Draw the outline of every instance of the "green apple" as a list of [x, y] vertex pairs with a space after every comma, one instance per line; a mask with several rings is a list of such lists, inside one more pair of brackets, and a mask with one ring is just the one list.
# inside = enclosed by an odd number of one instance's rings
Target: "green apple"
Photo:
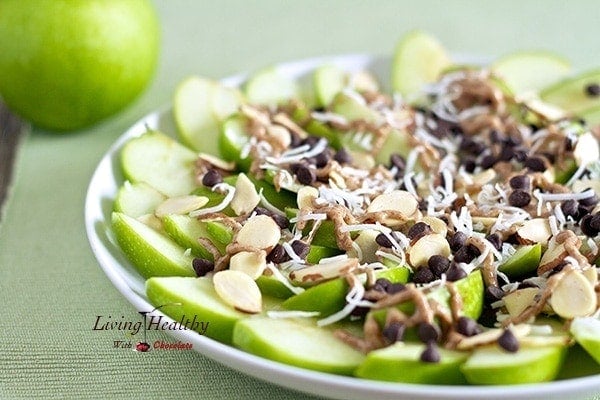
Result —
[[365, 104], [362, 104], [353, 97], [343, 92], [340, 92], [332, 99], [330, 107], [333, 112], [342, 116], [349, 120], [361, 120], [370, 123], [378, 123], [381, 119], [381, 118], [377, 111], [373, 110]]
[[296, 107], [292, 115], [293, 120], [303, 127], [305, 131], [314, 136], [322, 137], [328, 140], [328, 144], [335, 149], [340, 149], [340, 138], [342, 134], [331, 127], [324, 122], [312, 118], [311, 114], [312, 110], [305, 105], [301, 103], [296, 105]]
[[584, 119], [589, 126], [596, 126], [600, 124], [600, 106], [596, 107], [594, 107], [587, 109], [586, 109], [578, 113], [579, 116]]
[[120, 212], [135, 218], [148, 214], [153, 214], [157, 206], [166, 200], [166, 196], [144, 182], [133, 183], [125, 182], [125, 184], [119, 188], [114, 205], [114, 211]]
[[89, 125], [116, 113], [136, 98], [148, 84], [153, 74], [157, 63], [159, 44], [159, 24], [151, 2], [146, 0], [54, 0], [50, 1], [34, 0], [2, 0], [0, 6], [0, 92], [4, 100], [13, 111], [41, 127], [59, 131], [78, 129]]
[[233, 238], [233, 232], [232, 228], [227, 226], [222, 223], [214, 221], [206, 221], [205, 224], [208, 237], [215, 243], [218, 243], [224, 246], [226, 246], [232, 242]]
[[358, 377], [377, 380], [397, 382], [429, 384], [444, 384], [453, 385], [467, 383], [459, 369], [468, 357], [470, 353], [447, 350], [442, 348], [438, 349], [440, 356], [440, 361], [436, 363], [423, 362], [419, 358], [427, 346], [423, 344], [398, 342], [390, 346], [370, 352], [363, 363], [356, 370], [354, 374]]
[[536, 244], [532, 245], [525, 245], [518, 248], [514, 254], [507, 259], [504, 263], [499, 266], [499, 271], [504, 273], [511, 278], [521, 277], [529, 275], [538, 269], [542, 253], [542, 248], [541, 244]]
[[591, 70], [563, 80], [543, 89], [540, 93], [540, 98], [544, 101], [553, 105], [557, 106], [566, 111], [576, 113], [586, 110], [598, 107], [600, 106], [600, 97], [596, 96], [591, 96], [585, 92], [588, 85], [600, 83], [600, 70]]
[[159, 131], [148, 131], [141, 136], [129, 140], [124, 146], [120, 154], [121, 165], [125, 178], [133, 182], [145, 182], [160, 192], [170, 197], [186, 195], [193, 191], [197, 186], [194, 174], [194, 164], [197, 158], [195, 153]]
[[320, 67], [315, 70], [313, 76], [314, 85], [318, 104], [323, 107], [327, 107], [332, 101], [335, 96], [345, 88], [348, 82], [347, 73], [335, 65], [328, 64]]
[[516, 95], [527, 92], [537, 92], [541, 89], [565, 77], [570, 71], [571, 67], [570, 62], [563, 57], [554, 53], [546, 51], [519, 51], [502, 57], [495, 61], [490, 68], [497, 75], [508, 85]]
[[595, 359], [598, 364], [600, 364], [600, 319], [591, 317], [587, 317], [585, 318], [575, 318], [571, 324], [570, 331], [579, 345], [584, 349]]
[[272, 276], [262, 275], [255, 280], [262, 294], [268, 296], [278, 299], [287, 299], [295, 294], [285, 285], [279, 280]]
[[165, 216], [162, 220], [164, 229], [168, 236], [184, 249], [191, 249], [193, 255], [213, 261], [213, 254], [203, 246], [198, 240], [198, 238], [205, 238], [209, 239], [221, 254], [225, 254], [225, 245], [212, 240], [210, 240], [210, 235], [208, 231], [207, 223], [185, 215], [179, 215], [174, 214]]
[[283, 76], [279, 70], [275, 67], [268, 67], [256, 73], [249, 78], [244, 87], [245, 96], [251, 104], [258, 104], [274, 106], [287, 101], [291, 99], [300, 98], [300, 88], [295, 80]]
[[248, 177], [255, 185], [257, 192], [262, 190], [262, 194], [268, 202], [280, 210], [283, 210], [288, 207], [295, 207], [297, 204], [297, 197], [295, 193], [284, 189], [277, 191], [271, 183], [263, 179], [258, 179], [249, 174]]
[[252, 160], [249, 156], [243, 158], [241, 157], [243, 149], [250, 143], [250, 137], [247, 130], [247, 126], [248, 122], [247, 118], [240, 114], [236, 114], [226, 119], [221, 125], [221, 130], [218, 141], [220, 154], [225, 160], [235, 162], [239, 170], [246, 172], [249, 170]]
[[600, 364], [595, 359], [590, 356], [590, 354], [579, 345], [576, 344], [569, 348], [569, 349], [562, 367], [557, 379], [558, 380], [570, 379], [600, 374]]
[[416, 97], [419, 97], [419, 93], [425, 84], [431, 83], [437, 80], [441, 72], [448, 67], [451, 63], [450, 59], [445, 50], [438, 40], [424, 32], [416, 30], [409, 33], [404, 36], [396, 47], [392, 63], [392, 87], [394, 91], [404, 96], [409, 100]]
[[215, 155], [219, 155], [218, 140], [221, 121], [237, 111], [243, 100], [241, 93], [236, 89], [225, 87], [217, 82], [196, 76], [192, 76], [181, 82], [175, 90], [173, 105], [173, 113], [179, 136], [183, 143], [195, 150]]
[[317, 264], [323, 258], [327, 258], [342, 254], [342, 251], [334, 248], [326, 247], [312, 244], [310, 247], [309, 252], [306, 257], [306, 261], [311, 264]]
[[119, 245], [122, 250], [141, 275], [147, 278], [155, 276], [195, 276], [192, 266], [193, 256], [185, 254], [185, 250], [169, 238], [157, 232], [151, 228], [133, 218], [121, 213], [113, 212], [112, 217], [112, 227]]
[[477, 348], [466, 362], [460, 368], [469, 383], [483, 385], [504, 385], [545, 382], [553, 380], [560, 371], [567, 349], [563, 346], [527, 347], [522, 347], [515, 353], [506, 352], [495, 345]]
[[312, 320], [306, 321], [297, 321], [290, 319], [274, 319], [258, 316], [237, 321], [233, 333], [233, 341], [234, 345], [247, 352], [279, 362], [309, 369], [344, 375], [351, 375], [354, 370], [364, 359], [364, 355], [336, 338], [331, 330], [314, 326]]
[[155, 277], [146, 280], [146, 293], [150, 302], [157, 307], [167, 304], [160, 310], [175, 320], [179, 320], [183, 317], [191, 319], [195, 316], [197, 320], [209, 324], [204, 335], [231, 345], [234, 326], [236, 322], [247, 317], [249, 315], [236, 310], [221, 300], [214, 289], [211, 278], [161, 277]]

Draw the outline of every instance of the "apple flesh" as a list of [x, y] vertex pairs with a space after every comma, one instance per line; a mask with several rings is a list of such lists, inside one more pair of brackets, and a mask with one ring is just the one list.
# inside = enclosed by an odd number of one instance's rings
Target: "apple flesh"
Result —
[[540, 93], [540, 98], [544, 101], [556, 106], [567, 112], [571, 112], [576, 113], [594, 108], [600, 106], [600, 99], [595, 96], [588, 96], [586, 93], [586, 87], [591, 84], [598, 84], [600, 81], [600, 70], [591, 70], [562, 80], [543, 89]]
[[600, 320], [592, 317], [587, 317], [583, 318], [575, 318], [571, 325], [570, 330], [578, 344], [588, 352], [591, 357], [595, 359], [598, 364], [600, 364]]
[[300, 98], [300, 89], [296, 81], [286, 77], [278, 71], [276, 67], [268, 67], [256, 73], [248, 79], [244, 87], [244, 92], [250, 104], [257, 104], [273, 106], [283, 103], [291, 99]]
[[541, 244], [536, 244], [532, 245], [526, 245], [519, 247], [513, 255], [508, 258], [506, 262], [499, 266], [499, 271], [504, 273], [511, 278], [523, 277], [532, 274], [538, 267], [542, 253], [542, 248]]
[[135, 218], [142, 216], [142, 215], [153, 214], [157, 206], [166, 200], [166, 196], [144, 182], [132, 183], [126, 182], [119, 190], [115, 199], [114, 207], [114, 211], [120, 212]]
[[[207, 227], [207, 223], [185, 215], [168, 215], [163, 218], [163, 226], [166, 233], [178, 244], [185, 249], [190, 249], [195, 256], [213, 261], [213, 256], [211, 252], [197, 240], [200, 238], [205, 238], [209, 239], [209, 232]], [[211, 241], [222, 255], [225, 251], [225, 245], [215, 241]]]
[[290, 319], [275, 319], [259, 316], [239, 320], [235, 325], [233, 333], [233, 344], [243, 350], [256, 355], [287, 364], [309, 369], [343, 375], [351, 375], [355, 369], [364, 360], [364, 355], [336, 338], [331, 330], [316, 327], [313, 320], [297, 321]]

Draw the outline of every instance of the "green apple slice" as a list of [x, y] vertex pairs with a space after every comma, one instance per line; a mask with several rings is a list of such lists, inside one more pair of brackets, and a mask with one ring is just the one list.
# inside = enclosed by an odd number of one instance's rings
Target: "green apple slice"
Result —
[[491, 66], [491, 70], [502, 79], [516, 95], [527, 92], [537, 92], [541, 89], [565, 77], [569, 72], [571, 68], [570, 62], [561, 56], [551, 52], [545, 51], [521, 51], [509, 54], [495, 61]]
[[206, 221], [205, 224], [207, 234], [210, 239], [212, 239], [213, 243], [218, 243], [224, 246], [226, 246], [232, 242], [233, 238], [233, 230], [229, 227], [221, 223], [214, 221]]
[[466, 362], [460, 368], [469, 383], [483, 385], [506, 385], [544, 382], [553, 380], [559, 374], [567, 349], [563, 346], [531, 347], [523, 347], [514, 353], [507, 352], [494, 345], [476, 349]]
[[342, 91], [347, 84], [347, 73], [335, 65], [325, 65], [316, 69], [313, 76], [316, 95], [318, 104], [323, 107], [327, 107], [338, 93]]
[[235, 114], [224, 121], [221, 126], [221, 131], [218, 142], [221, 156], [226, 160], [235, 162], [240, 170], [244, 171], [248, 171], [252, 162], [251, 158], [247, 156], [242, 159], [242, 151], [250, 143], [250, 138], [247, 132], [247, 127], [248, 121], [243, 115]]
[[564, 362], [560, 372], [556, 379], [559, 380], [571, 379], [599, 374], [600, 374], [600, 364], [595, 359], [590, 356], [588, 352], [579, 345], [576, 344], [569, 348]]
[[364, 355], [336, 338], [331, 330], [317, 327], [311, 324], [312, 320], [299, 322], [291, 319], [274, 319], [258, 316], [238, 321], [235, 325], [233, 333], [233, 343], [241, 349], [250, 353], [273, 360], [296, 366], [319, 371], [350, 376], [354, 370], [364, 359]]
[[466, 383], [464, 378], [459, 369], [460, 365], [464, 363], [468, 357], [470, 353], [453, 351], [439, 348], [440, 361], [436, 363], [421, 362], [420, 357], [426, 347], [424, 344], [398, 342], [388, 347], [370, 352], [363, 363], [355, 371], [356, 376], [363, 378], [386, 381], [410, 383], [433, 384], [446, 384], [453, 385]]
[[157, 232], [151, 228], [133, 218], [121, 213], [113, 212], [112, 217], [112, 225], [118, 244], [130, 261], [145, 278], [156, 276], [195, 276], [192, 266], [193, 256], [185, 254], [185, 250], [169, 238]]
[[121, 154], [121, 166], [126, 179], [134, 183], [144, 182], [169, 197], [187, 195], [197, 186], [193, 172], [193, 167], [197, 157], [195, 153], [159, 131], [148, 131], [141, 136], [128, 141], [123, 148]]
[[365, 122], [376, 123], [380, 121], [381, 119], [380, 115], [374, 110], [370, 108], [365, 104], [363, 104], [356, 98], [346, 93], [342, 92], [337, 94], [332, 100], [331, 104], [331, 108], [333, 112], [342, 116], [349, 120], [364, 120]]
[[504, 263], [499, 266], [499, 271], [504, 273], [511, 278], [521, 277], [529, 275], [535, 271], [536, 271], [540, 261], [542, 253], [542, 248], [541, 244], [536, 244], [532, 245], [525, 245], [518, 248], [514, 254], [507, 259]]
[[[193, 255], [213, 261], [213, 254], [199, 242], [197, 238], [208, 238], [210, 241], [210, 235], [207, 227], [207, 223], [185, 215], [168, 215], [163, 218], [163, 224], [165, 232], [178, 244], [185, 249], [191, 249]], [[225, 245], [211, 240], [211, 241], [223, 255], [225, 251]]]
[[399, 93], [410, 100], [418, 95], [424, 85], [436, 81], [440, 75], [441, 71], [447, 68], [451, 63], [450, 59], [446, 51], [437, 39], [421, 31], [412, 31], [404, 36], [396, 47], [392, 64], [392, 87], [395, 92]]
[[255, 280], [260, 290], [263, 295], [270, 296], [277, 299], [286, 299], [294, 295], [294, 294], [288, 287], [275, 277], [271, 276], [262, 275]]
[[585, 120], [588, 125], [593, 127], [594, 126], [600, 125], [600, 106], [596, 107], [595, 107], [588, 109], [579, 112], [579, 116]]
[[284, 189], [279, 191], [277, 191], [273, 185], [265, 180], [256, 178], [249, 174], [248, 177], [255, 185], [257, 192], [262, 190], [262, 194], [268, 202], [279, 210], [283, 210], [288, 207], [295, 207], [297, 204], [297, 197], [295, 193]]
[[342, 254], [342, 251], [337, 249], [322, 246], [314, 245], [310, 245], [309, 252], [306, 257], [306, 261], [310, 264], [318, 264], [322, 258], [327, 258]]
[[559, 107], [568, 112], [577, 113], [586, 110], [598, 107], [600, 106], [600, 97], [596, 96], [591, 96], [586, 93], [587, 86], [591, 84], [600, 84], [600, 70], [591, 70], [563, 80], [544, 89], [540, 93], [540, 98], [544, 101]]
[[300, 98], [300, 89], [295, 80], [284, 77], [275, 67], [269, 67], [258, 72], [249, 78], [244, 88], [246, 97], [251, 104], [258, 104], [274, 106], [295, 98]]
[[157, 206], [166, 200], [166, 196], [165, 196], [149, 185], [143, 182], [133, 183], [126, 181], [119, 190], [116, 197], [114, 205], [114, 211], [120, 212], [132, 217], [135, 218], [148, 214], [153, 214]]
[[157, 307], [162, 306], [161, 311], [175, 320], [179, 321], [183, 318], [193, 319], [195, 315], [196, 320], [208, 325], [204, 335], [227, 344], [231, 344], [234, 325], [239, 320], [245, 318], [249, 315], [238, 311], [221, 300], [215, 291], [211, 279], [207, 278], [163, 277], [157, 277], [146, 280], [146, 293], [151, 303]]
[[598, 364], [600, 364], [600, 319], [589, 317], [584, 318], [575, 318], [571, 324], [570, 330], [575, 339], [580, 345], [583, 348], [595, 359]]

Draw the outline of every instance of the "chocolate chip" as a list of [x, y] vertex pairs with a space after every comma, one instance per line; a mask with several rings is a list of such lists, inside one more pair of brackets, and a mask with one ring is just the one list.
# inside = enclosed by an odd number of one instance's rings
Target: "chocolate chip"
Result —
[[599, 230], [592, 227], [591, 224], [594, 217], [594, 216], [590, 214], [585, 214], [587, 215], [584, 215], [580, 222], [580, 226], [581, 230], [586, 236], [593, 237], [597, 236], [599, 232]]
[[415, 272], [413, 276], [412, 281], [415, 283], [422, 284], [431, 282], [437, 279], [436, 278], [436, 277], [431, 270], [427, 267], [419, 267]]
[[589, 224], [591, 228], [595, 229], [600, 231], [600, 214], [595, 214], [592, 219], [591, 219]]
[[271, 216], [272, 212], [266, 209], [267, 208], [259, 207], [258, 206], [253, 210], [256, 214], [257, 215], [264, 215]]
[[513, 176], [509, 181], [509, 184], [512, 189], [515, 190], [519, 189], [523, 190], [528, 191], [531, 189], [531, 179], [529, 176], [525, 175], [515, 175], [517, 176]]
[[436, 344], [432, 342], [428, 343], [427, 344], [425, 350], [421, 353], [420, 358], [421, 362], [434, 363], [438, 363], [441, 359], [441, 357]]
[[298, 134], [294, 132], [290, 132], [290, 136], [291, 140], [290, 147], [295, 148], [295, 147], [299, 147], [302, 143], [302, 138]]
[[207, 187], [212, 187], [217, 184], [224, 182], [221, 175], [217, 170], [213, 169], [209, 169], [204, 175], [202, 179], [202, 184]]
[[388, 279], [384, 278], [378, 278], [371, 289], [378, 291], [385, 292], [387, 292], [388, 287], [392, 284], [391, 283]]
[[568, 136], [564, 139], [564, 147], [565, 151], [569, 152], [574, 150], [576, 141], [577, 140], [572, 137]]
[[[579, 204], [585, 206], [595, 206], [599, 201], [600, 200], [596, 194], [594, 192], [593, 196], [582, 199], [579, 200]], [[583, 192], [591, 190], [592, 189], [588, 188], [581, 192]]]
[[469, 137], [463, 137], [463, 139], [460, 144], [459, 149], [470, 154], [477, 155], [481, 153], [485, 148], [484, 144]]
[[469, 263], [481, 254], [478, 248], [470, 244], [466, 244], [468, 245], [463, 246], [455, 253], [454, 257], [454, 261], [458, 263]]
[[425, 322], [423, 322], [418, 325], [417, 330], [417, 337], [424, 343], [437, 342], [441, 335], [441, 333], [439, 329], [436, 325]]
[[384, 327], [382, 331], [383, 336], [390, 342], [394, 343], [398, 341], [402, 341], [404, 337], [405, 329], [406, 329], [405, 325], [400, 322], [393, 322]]
[[468, 237], [465, 233], [459, 231], [459, 232], [454, 233], [454, 235], [449, 239], [448, 240], [450, 247], [453, 252], [455, 252], [461, 248], [462, 247], [463, 247]]
[[311, 147], [315, 146], [321, 139], [321, 137], [311, 135], [302, 140], [301, 145], [308, 145]]
[[503, 147], [498, 158], [500, 162], [501, 161], [509, 161], [515, 157], [516, 153], [514, 149], [515, 148], [508, 146], [504, 146], [506, 147]]
[[517, 189], [512, 191], [508, 198], [508, 201], [511, 206], [518, 207], [524, 207], [528, 205], [531, 201], [531, 195], [527, 192], [521, 189]]
[[484, 156], [480, 162], [480, 166], [484, 169], [488, 169], [494, 166], [494, 165], [497, 161], [497, 158], [493, 155], [489, 154], [489, 155]]
[[393, 244], [388, 237], [388, 236], [383, 233], [379, 233], [376, 237], [375, 240], [378, 245], [386, 248], [390, 248], [394, 245]]
[[443, 256], [439, 255], [435, 255], [430, 257], [428, 261], [428, 266], [431, 271], [435, 276], [439, 278], [444, 273], [445, 273], [450, 266], [451, 263], [449, 259]]
[[524, 163], [528, 156], [528, 151], [524, 149], [519, 149], [515, 151], [514, 161], [515, 159], [517, 162]]
[[446, 272], [446, 279], [451, 282], [457, 281], [466, 277], [468, 275], [467, 274], [460, 266], [453, 262]]
[[484, 294], [484, 298], [488, 303], [492, 303], [497, 301], [503, 298], [505, 294], [505, 293], [502, 289], [496, 286], [489, 286], [485, 289]]
[[314, 163], [317, 168], [323, 168], [327, 165], [331, 158], [331, 153], [327, 150], [325, 150], [317, 155], [314, 159]]
[[298, 165], [294, 173], [299, 183], [306, 185], [310, 185], [316, 181], [316, 176], [315, 171], [311, 168], [303, 164], [295, 164]]
[[509, 352], [513, 353], [519, 351], [519, 343], [517, 339], [510, 329], [506, 329], [498, 339], [498, 345], [503, 349]]
[[202, 277], [206, 275], [208, 273], [214, 270], [214, 263], [211, 261], [206, 259], [200, 258], [194, 258], [192, 262], [192, 266], [195, 272], [198, 277]]
[[502, 249], [502, 245], [503, 245], [501, 237], [496, 233], [495, 233], [487, 236], [486, 235], [486, 240], [488, 240], [496, 250], [501, 251]]
[[472, 157], [468, 156], [470, 157], [465, 157], [463, 160], [463, 164], [465, 171], [469, 173], [473, 173], [474, 172], [477, 165], [476, 166], [476, 161], [474, 157]]
[[285, 229], [289, 227], [289, 221], [285, 215], [275, 213], [271, 213], [270, 216], [281, 229]]
[[350, 153], [344, 148], [340, 148], [336, 153], [334, 157], [334, 160], [341, 164], [350, 163], [352, 160]]
[[573, 199], [569, 199], [561, 203], [561, 209], [565, 217], [571, 216], [574, 220], [577, 220], [578, 215], [578, 211], [579, 205], [577, 201]]
[[390, 169], [394, 167], [396, 167], [397, 168], [399, 172], [404, 171], [406, 166], [406, 162], [404, 158], [400, 155], [396, 153], [393, 153], [390, 157]]
[[500, 132], [495, 129], [492, 129], [489, 133], [489, 137], [491, 142], [493, 143], [497, 143], [503, 140], [503, 136]]
[[457, 332], [465, 336], [469, 337], [473, 336], [482, 332], [481, 328], [476, 321], [470, 318], [462, 316], [458, 319], [456, 327]]
[[504, 145], [507, 146], [511, 147], [515, 147], [521, 144], [522, 142], [522, 140], [520, 138], [511, 136], [509, 136], [503, 140]]
[[287, 261], [291, 258], [289, 256], [281, 244], [276, 244], [273, 248], [267, 257], [267, 261], [277, 264], [279, 264]]
[[591, 83], [587, 85], [586, 84], [585, 91], [586, 95], [590, 97], [596, 97], [600, 96], [600, 84], [596, 83]]
[[291, 246], [294, 251], [300, 258], [305, 259], [308, 254], [310, 251], [310, 245], [300, 240], [294, 240], [291, 244]]
[[395, 294], [404, 291], [406, 288], [406, 286], [401, 283], [392, 283], [386, 288], [386, 292], [389, 294]]
[[412, 226], [407, 233], [408, 238], [412, 241], [415, 241], [424, 236], [432, 232], [432, 231], [429, 225], [423, 222], [418, 222]]
[[525, 167], [532, 171], [537, 172], [544, 172], [546, 169], [546, 165], [543, 158], [541, 157], [534, 156], [526, 158], [525, 163], [524, 162]]

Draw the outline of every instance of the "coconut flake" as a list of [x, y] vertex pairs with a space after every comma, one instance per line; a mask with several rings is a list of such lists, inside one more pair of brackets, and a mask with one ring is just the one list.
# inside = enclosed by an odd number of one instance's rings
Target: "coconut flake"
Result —
[[214, 206], [197, 210], [190, 213], [189, 216], [193, 217], [197, 217], [203, 215], [219, 212], [226, 208], [231, 202], [234, 196], [236, 188], [226, 183], [220, 183], [212, 187], [213, 192], [217, 191], [219, 192], [226, 191], [227, 193], [225, 197], [222, 202]]
[[365, 287], [361, 284], [357, 284], [352, 286], [345, 299], [347, 303], [341, 310], [323, 319], [317, 321], [317, 325], [320, 327], [328, 325], [334, 323], [343, 319], [350, 315], [355, 308], [359, 306], [364, 307], [372, 307], [374, 303], [367, 301], [362, 300], [365, 292]]
[[273, 276], [291, 291], [295, 294], [299, 294], [305, 291], [305, 289], [301, 287], [293, 286], [290, 282], [272, 263], [268, 263], [266, 267], [266, 269], [267, 269], [272, 272]]
[[283, 311], [275, 310], [266, 311], [269, 318], [275, 319], [298, 318], [309, 318], [319, 316], [321, 312], [315, 311], [303, 311], [295, 310]]

